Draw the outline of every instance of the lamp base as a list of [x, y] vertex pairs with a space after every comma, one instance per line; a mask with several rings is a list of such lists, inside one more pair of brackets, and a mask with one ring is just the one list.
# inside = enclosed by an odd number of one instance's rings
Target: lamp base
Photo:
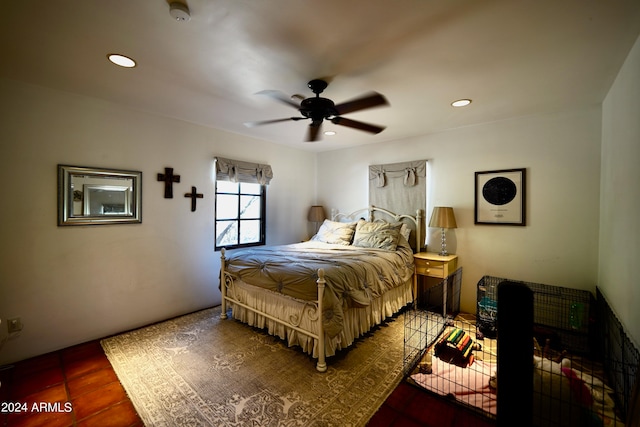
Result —
[[439, 254], [441, 256], [447, 256], [448, 254], [446, 247], [446, 233], [445, 228], [441, 228], [441, 250]]

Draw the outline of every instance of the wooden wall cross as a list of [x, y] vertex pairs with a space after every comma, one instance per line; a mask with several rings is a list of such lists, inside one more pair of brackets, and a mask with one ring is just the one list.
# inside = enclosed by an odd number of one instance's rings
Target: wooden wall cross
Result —
[[157, 178], [158, 181], [164, 181], [165, 185], [164, 198], [173, 198], [173, 183], [180, 183], [180, 175], [173, 175], [173, 168], [169, 168], [167, 167], [164, 174], [158, 173]]
[[201, 194], [197, 193], [196, 188], [197, 187], [193, 186], [191, 188], [191, 193], [185, 193], [185, 197], [191, 198], [191, 210], [192, 212], [196, 211], [196, 203], [198, 198], [203, 198], [203, 194]]

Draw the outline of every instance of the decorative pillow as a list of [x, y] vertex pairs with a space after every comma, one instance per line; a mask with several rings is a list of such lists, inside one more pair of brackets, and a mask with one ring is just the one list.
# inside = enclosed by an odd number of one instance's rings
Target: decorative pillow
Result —
[[411, 242], [410, 241], [411, 228], [406, 224], [404, 223], [403, 222], [400, 230], [400, 234], [406, 238], [407, 242]]
[[392, 251], [396, 250], [400, 233], [401, 223], [373, 222], [359, 221], [357, 225], [353, 242], [353, 246], [368, 248], [378, 248]]
[[318, 241], [331, 244], [350, 245], [353, 238], [356, 226], [356, 222], [347, 223], [331, 221], [326, 218], [317, 233], [311, 240]]

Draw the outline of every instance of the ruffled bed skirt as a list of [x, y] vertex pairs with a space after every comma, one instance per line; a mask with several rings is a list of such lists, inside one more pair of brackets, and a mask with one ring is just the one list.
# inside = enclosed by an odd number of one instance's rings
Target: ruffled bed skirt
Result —
[[[371, 305], [364, 307], [349, 307], [344, 309], [344, 319], [342, 331], [335, 336], [325, 338], [325, 356], [333, 356], [338, 351], [348, 347], [358, 338], [396, 313], [402, 308], [413, 301], [412, 290], [412, 279], [403, 285], [388, 291], [383, 295], [372, 301]], [[315, 309], [309, 303], [267, 290], [256, 287], [236, 279], [233, 284], [234, 289], [228, 291], [228, 296], [233, 297], [238, 301], [280, 320], [297, 326], [306, 331], [317, 334], [318, 328], [318, 320], [315, 314]], [[318, 359], [319, 351], [318, 340], [291, 327], [259, 314], [231, 302], [233, 318], [254, 327], [264, 329], [271, 335], [277, 336], [287, 342], [288, 346], [299, 346], [306, 353]]]

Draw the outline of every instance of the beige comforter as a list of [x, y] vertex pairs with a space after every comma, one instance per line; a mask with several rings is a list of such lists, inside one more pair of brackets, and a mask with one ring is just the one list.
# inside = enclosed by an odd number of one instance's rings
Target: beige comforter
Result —
[[311, 241], [297, 244], [236, 250], [228, 253], [225, 270], [233, 276], [247, 283], [303, 300], [317, 300], [317, 272], [320, 267], [325, 270], [326, 286], [323, 301], [324, 324], [325, 330], [330, 337], [339, 333], [342, 328], [343, 310], [351, 306], [368, 306], [370, 302], [390, 289], [400, 286], [412, 278], [413, 270], [413, 253], [407, 241], [401, 238], [396, 251], [329, 244]]

